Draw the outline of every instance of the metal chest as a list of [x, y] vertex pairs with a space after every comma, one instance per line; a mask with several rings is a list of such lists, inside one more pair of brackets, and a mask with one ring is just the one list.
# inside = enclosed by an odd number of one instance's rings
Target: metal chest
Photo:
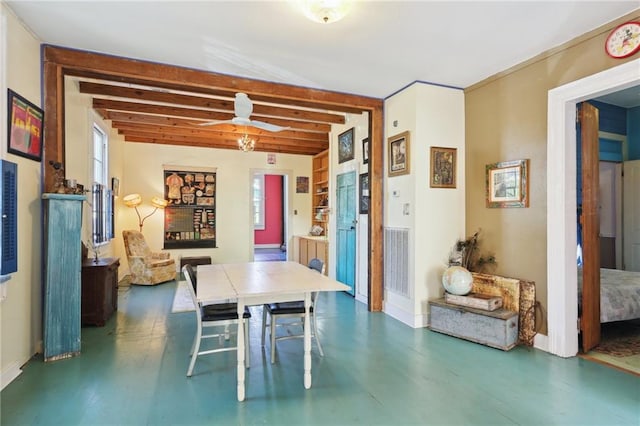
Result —
[[430, 329], [439, 332], [503, 350], [509, 350], [517, 344], [518, 334], [518, 313], [502, 309], [488, 311], [449, 304], [442, 299], [429, 301], [430, 311]]

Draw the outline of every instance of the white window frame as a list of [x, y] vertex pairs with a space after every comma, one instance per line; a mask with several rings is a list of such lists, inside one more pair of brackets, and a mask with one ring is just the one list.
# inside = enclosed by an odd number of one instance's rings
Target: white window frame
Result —
[[[103, 185], [105, 191], [109, 189], [108, 182], [108, 164], [109, 142], [108, 133], [97, 123], [93, 121], [92, 130], [92, 162], [91, 167], [93, 184], [98, 184]], [[103, 236], [102, 240], [98, 241], [96, 229], [101, 227], [104, 234], [106, 228], [105, 225], [111, 221], [109, 209], [103, 207], [98, 213], [98, 205], [92, 204], [92, 213], [91, 217], [92, 225], [92, 243], [97, 246], [106, 244], [110, 241], [108, 236]], [[96, 151], [97, 143], [100, 143], [101, 159], [96, 156]], [[100, 138], [100, 142], [95, 139]], [[103, 226], [99, 226], [101, 222]]]
[[254, 227], [255, 230], [265, 230], [265, 178], [264, 174], [254, 174], [253, 179], [252, 192]]

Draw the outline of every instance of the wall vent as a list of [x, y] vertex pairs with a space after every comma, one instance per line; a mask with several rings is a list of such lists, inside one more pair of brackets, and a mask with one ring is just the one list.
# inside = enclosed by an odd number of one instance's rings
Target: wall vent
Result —
[[409, 232], [409, 228], [390, 228], [388, 227], [384, 229], [384, 286], [387, 291], [390, 291], [406, 297], [410, 297], [408, 274], [408, 266]]

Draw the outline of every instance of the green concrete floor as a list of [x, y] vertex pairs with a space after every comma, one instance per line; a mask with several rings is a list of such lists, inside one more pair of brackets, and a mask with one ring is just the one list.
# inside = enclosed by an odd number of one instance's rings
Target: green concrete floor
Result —
[[319, 325], [325, 357], [313, 352], [313, 387], [306, 391], [303, 386], [302, 340], [297, 339], [278, 342], [279, 361], [272, 366], [260, 345], [260, 308], [254, 308], [251, 329], [252, 366], [247, 372], [246, 400], [240, 404], [236, 399], [236, 369], [234, 352], [199, 357], [192, 377], [187, 379], [188, 354], [195, 330], [193, 312], [169, 314], [176, 285], [175, 281], [154, 287], [121, 287], [119, 310], [103, 328], [83, 327], [81, 356], [45, 364], [39, 356], [25, 365], [23, 373], [0, 393], [1, 425], [180, 425], [201, 424], [232, 425], [258, 424], [395, 425], [413, 424], [492, 425], [640, 425], [640, 378], [578, 357], [563, 359], [537, 350], [521, 347], [505, 352], [422, 329], [413, 329], [383, 314], [367, 312], [366, 307], [345, 294], [325, 294], [319, 305]]

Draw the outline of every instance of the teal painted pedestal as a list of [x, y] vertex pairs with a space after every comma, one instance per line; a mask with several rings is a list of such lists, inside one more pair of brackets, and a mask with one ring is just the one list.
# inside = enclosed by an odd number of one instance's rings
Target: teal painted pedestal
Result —
[[46, 193], [42, 195], [44, 202], [45, 244], [44, 299], [43, 325], [44, 335], [44, 361], [52, 361], [79, 355], [81, 340], [80, 336], [81, 324], [81, 235], [83, 195], [74, 195]]

